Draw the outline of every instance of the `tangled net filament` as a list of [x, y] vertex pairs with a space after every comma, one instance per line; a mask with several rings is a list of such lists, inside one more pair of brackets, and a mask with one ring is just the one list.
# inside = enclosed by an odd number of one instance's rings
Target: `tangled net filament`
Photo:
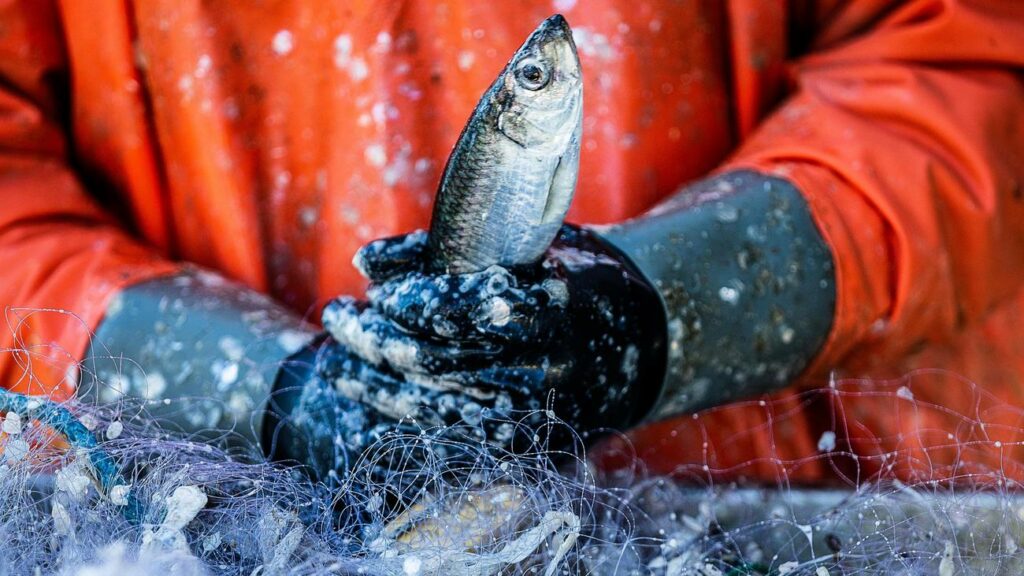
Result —
[[[696, 416], [673, 442], [693, 446], [697, 455], [666, 474], [645, 471], [646, 457], [622, 435], [587, 453], [578, 437], [568, 450], [554, 451], [544, 442], [551, 428], [565, 425], [549, 418], [541, 431], [528, 428], [524, 415], [498, 423], [486, 414], [479, 423], [430, 428], [407, 422], [397, 431], [382, 436], [351, 464], [353, 472], [343, 482], [313, 483], [299, 470], [264, 462], [255, 448], [227, 451], [208, 439], [171, 433], [147, 414], [146, 403], [122, 399], [105, 404], [70, 401], [53, 408], [52, 414], [71, 414], [98, 442], [69, 449], [54, 442], [55, 419], [17, 406], [6, 418], [0, 479], [0, 536], [7, 545], [0, 559], [0, 572], [16, 574], [298, 574], [814, 574], [1024, 574], [1024, 503], [1020, 489], [1024, 412], [992, 398], [973, 383], [943, 375], [933, 385], [919, 372], [894, 382], [844, 382], [802, 395], [797, 402], [828, 404], [832, 418], [815, 454], [793, 458], [775, 433], [793, 417], [792, 401], [765, 399], [746, 405], [763, 407], [773, 450], [755, 460], [729, 461], [726, 448], [758, 432], [757, 425], [716, 442], [714, 411]], [[511, 453], [481, 442], [482, 428], [510, 424], [526, 442]], [[896, 433], [866, 430], [855, 414], [881, 401], [897, 423]], [[829, 489], [801, 488], [795, 481], [811, 463], [831, 469], [839, 482]], [[929, 385], [974, 396], [970, 413], [960, 413], [930, 400]], [[757, 466], [777, 470], [777, 482], [755, 487], [740, 480], [745, 470]], [[113, 486], [128, 486], [139, 504], [137, 519], [125, 514], [124, 499], [112, 495]], [[116, 465], [117, 481], [104, 480], [94, 462], [103, 453]], [[626, 466], [603, 465], [611, 451], [627, 457]], [[40, 350], [17, 349], [16, 353], [39, 359]], [[942, 420], [922, 418], [935, 412]]]

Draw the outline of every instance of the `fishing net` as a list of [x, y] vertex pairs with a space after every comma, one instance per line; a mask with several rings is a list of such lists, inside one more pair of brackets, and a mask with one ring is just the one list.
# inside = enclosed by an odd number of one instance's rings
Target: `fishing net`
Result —
[[[571, 448], [555, 451], [545, 442], [553, 428], [566, 428], [553, 414], [543, 413], [544, 429], [526, 430], [522, 413], [495, 423], [490, 413], [456, 426], [426, 429], [409, 420], [354, 461], [352, 477], [314, 484], [298, 469], [265, 463], [253, 447], [222, 448], [217, 439], [172, 433], [150, 414], [150, 403], [123, 398], [101, 403], [70, 401], [61, 404], [96, 440], [95, 445], [55, 433], [45, 403], [22, 405], [4, 418], [0, 470], [0, 574], [105, 574], [665, 574], [725, 575], [754, 574], [1024, 574], [1024, 502], [1020, 489], [1024, 411], [988, 394], [982, 386], [941, 372], [917, 372], [891, 382], [841, 381], [795, 396], [773, 397], [710, 411], [636, 435], [614, 435], [595, 446], [578, 438]], [[20, 388], [33, 381], [33, 371], [66, 371], [64, 352], [20, 342], [3, 353], [16, 355], [25, 372]], [[532, 443], [508, 454], [480, 441], [482, 427], [506, 424]], [[802, 445], [789, 434], [810, 414], [820, 422], [821, 434]], [[102, 481], [98, 453], [117, 463], [116, 477]], [[804, 484], [819, 476], [833, 479], [826, 487]], [[935, 398], [956, 399], [955, 410]], [[94, 378], [80, 366], [78, 380]], [[3, 394], [8, 409], [18, 397]]]

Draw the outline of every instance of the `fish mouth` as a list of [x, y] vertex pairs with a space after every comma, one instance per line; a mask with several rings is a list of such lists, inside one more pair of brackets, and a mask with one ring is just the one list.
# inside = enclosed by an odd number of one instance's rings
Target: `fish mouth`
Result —
[[537, 28], [535, 33], [547, 35], [559, 35], [571, 39], [571, 29], [566, 19], [560, 14], [554, 14], [542, 22]]
[[558, 48], [559, 69], [571, 78], [577, 81], [581, 80], [581, 68], [578, 53], [568, 21], [560, 14], [555, 14], [542, 22], [535, 30], [525, 44], [527, 46], [534, 46], [541, 47], [554, 46]]

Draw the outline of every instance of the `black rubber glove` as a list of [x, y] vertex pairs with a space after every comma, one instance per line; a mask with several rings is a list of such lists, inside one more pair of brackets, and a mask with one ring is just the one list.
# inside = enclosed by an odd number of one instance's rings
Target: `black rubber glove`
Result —
[[452, 388], [483, 399], [493, 394], [508, 395], [515, 410], [550, 410], [582, 432], [602, 427], [621, 428], [636, 422], [647, 410], [660, 389], [665, 362], [665, 316], [657, 292], [619, 253], [588, 232], [567, 224], [539, 263], [509, 270], [496, 266], [478, 273], [455, 275], [433, 273], [423, 232], [374, 242], [361, 250], [356, 262], [371, 282], [368, 308], [349, 298], [338, 298], [324, 312], [325, 325], [339, 341], [374, 362], [379, 362], [428, 387]]
[[[665, 362], [665, 321], [662, 304], [654, 290], [619, 254], [587, 232], [567, 225], [540, 263], [510, 271], [497, 267], [469, 275], [434, 274], [426, 249], [424, 232], [373, 242], [362, 250], [356, 260], [371, 282], [368, 303], [342, 296], [328, 304], [322, 317], [329, 334], [296, 356], [283, 372], [270, 407], [277, 415], [264, 444], [275, 446], [275, 456], [314, 464], [316, 476], [351, 468], [352, 460], [370, 443], [395, 428], [442, 427], [463, 424], [459, 433], [477, 427], [481, 440], [504, 450], [517, 450], [517, 431], [529, 431], [522, 447], [533, 445], [535, 436], [553, 416], [568, 423], [577, 432], [628, 427], [645, 414], [660, 390]], [[546, 440], [553, 449], [569, 440], [565, 426], [554, 426]]]

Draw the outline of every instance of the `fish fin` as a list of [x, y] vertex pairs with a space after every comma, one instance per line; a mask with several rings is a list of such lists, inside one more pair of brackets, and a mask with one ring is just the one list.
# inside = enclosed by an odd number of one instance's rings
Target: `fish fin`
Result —
[[570, 145], [566, 153], [560, 157], [553, 173], [547, 196], [546, 203], [540, 223], [545, 224], [557, 221], [560, 225], [565, 216], [572, 201], [574, 195], [578, 173], [578, 165], [579, 155], [578, 146]]

